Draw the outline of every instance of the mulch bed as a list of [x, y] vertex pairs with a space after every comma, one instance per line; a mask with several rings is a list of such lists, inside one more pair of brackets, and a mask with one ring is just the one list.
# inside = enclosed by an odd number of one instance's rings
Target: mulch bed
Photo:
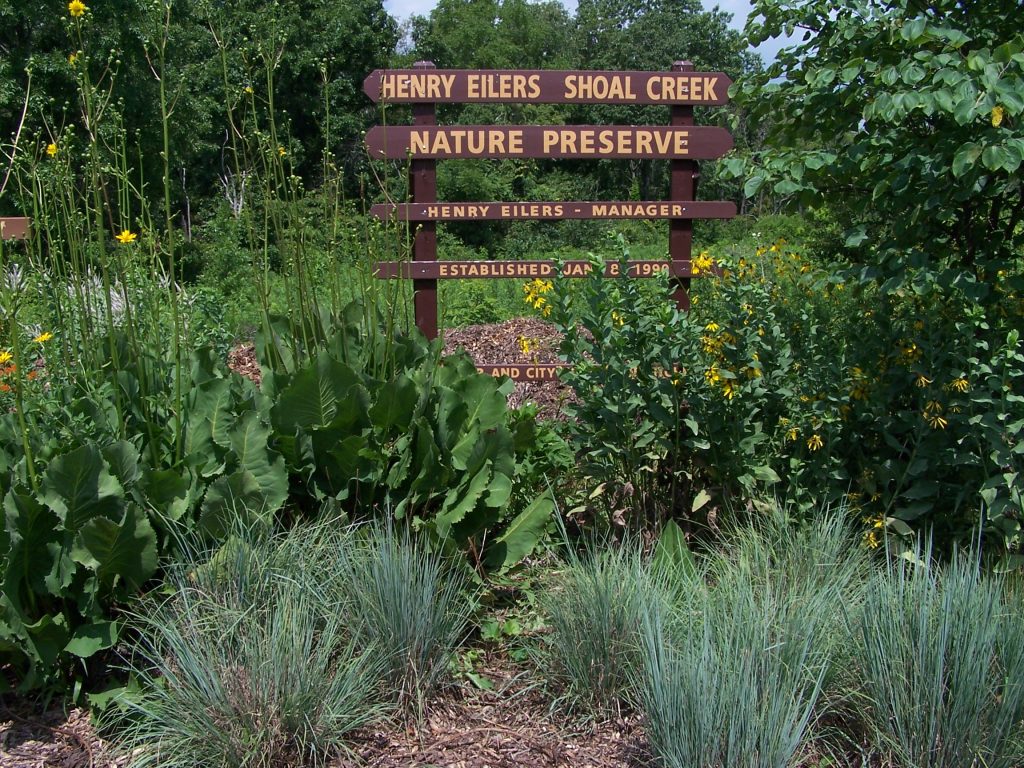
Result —
[[[557, 352], [561, 337], [552, 325], [536, 318], [515, 318], [502, 323], [469, 326], [444, 330], [444, 354], [452, 354], [459, 348], [464, 349], [477, 364], [547, 364], [560, 362]], [[517, 381], [509, 399], [509, 406], [517, 408], [530, 401], [538, 406], [538, 417], [545, 419], [564, 419], [564, 404], [574, 401], [575, 395], [569, 387], [557, 380], [540, 381]], [[232, 349], [228, 356], [228, 366], [232, 370], [260, 385], [261, 373], [252, 343], [244, 343]], [[528, 341], [529, 353], [524, 353], [521, 344], [524, 339]]]
[[[357, 732], [348, 740], [355, 756], [333, 761], [330, 768], [397, 768], [411, 766], [455, 768], [511, 768], [530, 765], [539, 768], [638, 768], [652, 764], [638, 717], [629, 716], [613, 721], [582, 724], [552, 710], [547, 699], [527, 681], [525, 672], [497, 656], [491, 656], [476, 670], [494, 683], [491, 692], [478, 689], [464, 681], [432, 702], [423, 721], [406, 724], [387, 724]], [[0, 706], [0, 765], [4, 768], [123, 768], [125, 764], [114, 760], [106, 743], [98, 737], [85, 710], [33, 712], [23, 703], [11, 709]]]

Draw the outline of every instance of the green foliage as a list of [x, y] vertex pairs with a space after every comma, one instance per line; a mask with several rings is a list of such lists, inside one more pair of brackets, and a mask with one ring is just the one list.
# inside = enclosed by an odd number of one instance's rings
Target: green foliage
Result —
[[[864, 543], [878, 547], [884, 529], [904, 535], [915, 529], [933, 528], [940, 547], [969, 538], [984, 508], [985, 533], [1003, 552], [1015, 552], [1021, 543], [1018, 519], [1024, 403], [1013, 385], [1023, 362], [1018, 331], [1021, 306], [1012, 288], [1020, 271], [1003, 272], [996, 285], [997, 304], [971, 305], [968, 292], [945, 291], [929, 271], [917, 274], [914, 289], [890, 294], [827, 271], [778, 242], [721, 262], [724, 275], [695, 282], [693, 310], [685, 315], [667, 305], [664, 284], [593, 275], [575, 285], [557, 284], [553, 317], [566, 334], [563, 355], [577, 364], [565, 377], [579, 397], [573, 434], [592, 497], [583, 504], [605, 510], [613, 524], [652, 526], [670, 516], [701, 522], [731, 499], [750, 498], [769, 486], [810, 512], [821, 502], [843, 501], [868, 525]], [[704, 254], [693, 263], [710, 267], [710, 257]]]
[[1021, 624], [1018, 606], [1008, 598], [1002, 578], [981, 573], [978, 557], [960, 554], [944, 567], [924, 554], [915, 565], [898, 560], [874, 578], [868, 587], [871, 598], [852, 619], [857, 637], [856, 660], [865, 673], [860, 684], [869, 704], [863, 711], [877, 742], [907, 768], [938, 768], [976, 764], [996, 767], [1018, 765], [1023, 758], [1020, 725], [1024, 710], [1024, 655], [1020, 638]]
[[[956, 284], [965, 271], [976, 276], [1005, 267], [1005, 261], [1019, 255], [1022, 243], [1019, 168], [1024, 159], [1024, 45], [1015, 8], [1002, 2], [979, 2], [965, 13], [960, 3], [944, 0], [925, 9], [908, 0], [891, 3], [863, 0], [853, 3], [818, 0], [790, 4], [765, 0], [755, 3], [748, 31], [754, 43], [799, 28], [805, 31], [801, 42], [781, 51], [771, 68], [746, 80], [734, 94], [753, 119], [769, 124], [768, 149], [753, 158], [745, 191], [750, 196], [763, 187], [814, 205], [824, 200], [857, 213], [848, 234], [850, 244], [862, 246], [858, 260], [884, 266], [883, 277], [903, 281], [905, 269], [922, 263], [943, 269], [943, 284]], [[979, 299], [992, 290], [992, 284], [979, 289]]]
[[[324, 528], [298, 529], [278, 541], [236, 527], [221, 549], [193, 553], [166, 575], [172, 597], [150, 597], [137, 606], [130, 620], [137, 631], [128, 657], [134, 686], [121, 692], [105, 720], [116, 727], [118, 747], [137, 766], [322, 764], [327, 757], [344, 751], [347, 733], [381, 716], [388, 709], [377, 693], [383, 669], [381, 649], [352, 634], [349, 615], [336, 610], [336, 597], [330, 589], [328, 562], [350, 542]], [[324, 559], [317, 563], [317, 549]]]

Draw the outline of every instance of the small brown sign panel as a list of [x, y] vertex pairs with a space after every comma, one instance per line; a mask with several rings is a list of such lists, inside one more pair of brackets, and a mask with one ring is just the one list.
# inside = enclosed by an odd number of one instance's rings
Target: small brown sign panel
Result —
[[27, 239], [29, 231], [30, 219], [26, 217], [0, 217], [0, 239], [5, 240], [22, 240]]
[[390, 103], [505, 103], [658, 104], [719, 105], [727, 103], [731, 79], [722, 72], [675, 72], [516, 70], [460, 70], [412, 69], [408, 70], [374, 70], [364, 81], [363, 90], [372, 101]]
[[493, 365], [477, 365], [477, 371], [495, 377], [507, 377], [517, 381], [547, 381], [557, 379], [559, 370], [569, 367], [565, 364], [497, 364]]
[[[558, 277], [588, 277], [594, 268], [590, 261], [572, 260], [559, 263], [551, 260], [522, 260], [518, 261], [423, 261], [379, 262], [374, 265], [374, 276], [379, 279], [547, 279]], [[628, 262], [630, 278], [648, 278], [666, 274], [676, 277], [690, 278], [704, 275], [708, 272], [694, 270], [691, 261], [645, 260], [633, 260]], [[621, 274], [619, 262], [608, 262], [605, 268], [605, 276], [616, 277]]]
[[734, 217], [737, 212], [735, 203], [727, 201], [609, 201], [605, 202], [497, 202], [376, 204], [371, 207], [372, 216], [385, 220], [393, 218], [400, 221], [448, 221], [572, 219], [725, 219]]
[[710, 159], [720, 157], [733, 148], [733, 137], [724, 129], [715, 127], [621, 126], [582, 125], [574, 126], [509, 126], [463, 125], [442, 127], [428, 126], [376, 126], [366, 133], [365, 142], [372, 157], [392, 159], [415, 158], [550, 158], [629, 159], [649, 158]]

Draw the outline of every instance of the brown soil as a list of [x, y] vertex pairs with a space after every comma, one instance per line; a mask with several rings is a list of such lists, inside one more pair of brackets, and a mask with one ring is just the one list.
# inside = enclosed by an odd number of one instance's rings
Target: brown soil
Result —
[[[465, 349], [476, 364], [501, 364], [560, 363], [557, 351], [561, 338], [552, 325], [536, 318], [515, 318], [499, 324], [477, 325], [445, 330], [444, 335], [444, 352], [450, 355], [460, 348]], [[509, 397], [509, 406], [517, 408], [528, 402], [536, 403], [540, 419], [564, 419], [563, 406], [574, 399], [573, 390], [556, 380], [544, 381], [518, 381]], [[252, 343], [243, 343], [230, 351], [227, 364], [231, 370], [260, 384], [261, 372]], [[524, 353], [521, 344], [524, 339], [528, 342], [529, 354]]]
[[[386, 724], [356, 732], [348, 741], [355, 756], [335, 759], [330, 768], [403, 768], [409, 766], [456, 768], [511, 768], [526, 766], [541, 768], [638, 768], [652, 764], [637, 717], [583, 725], [552, 711], [546, 698], [528, 684], [524, 672], [497, 658], [490, 658], [479, 672], [493, 683], [493, 691], [482, 691], [464, 681], [432, 703], [421, 723]], [[0, 765], [4, 768], [124, 768], [124, 762], [112, 759], [112, 750], [97, 735], [85, 711], [77, 708], [66, 715], [57, 709], [35, 714], [22, 704], [13, 711], [0, 707]]]

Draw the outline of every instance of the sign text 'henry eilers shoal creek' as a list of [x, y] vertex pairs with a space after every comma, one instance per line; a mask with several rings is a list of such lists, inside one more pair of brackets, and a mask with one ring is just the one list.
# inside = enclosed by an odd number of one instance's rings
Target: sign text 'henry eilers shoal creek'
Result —
[[442, 103], [565, 103], [722, 105], [728, 101], [727, 90], [733, 82], [721, 72], [625, 72], [532, 70], [522, 71], [497, 71], [435, 70], [375, 70], [364, 80], [364, 91], [374, 102], [403, 103], [429, 102]]

